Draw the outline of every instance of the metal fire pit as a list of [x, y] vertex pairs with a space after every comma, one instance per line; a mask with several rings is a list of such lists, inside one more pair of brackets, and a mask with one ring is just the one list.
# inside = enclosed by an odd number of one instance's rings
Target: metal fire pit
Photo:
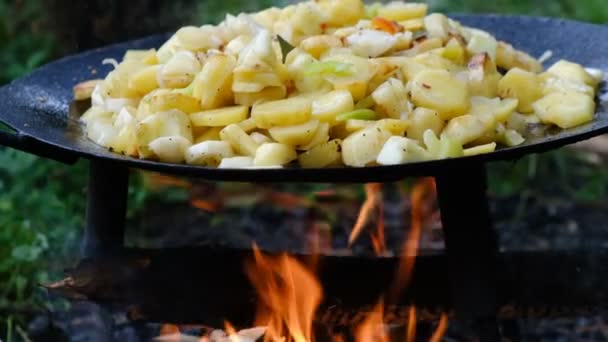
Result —
[[[85, 251], [86, 256], [100, 256], [124, 252], [123, 244], [129, 167], [219, 181], [262, 182], [322, 182], [339, 183], [388, 182], [414, 176], [434, 176], [436, 181], [446, 242], [446, 266], [449, 282], [448, 300], [459, 316], [479, 322], [482, 340], [498, 340], [499, 336], [495, 323], [498, 306], [499, 256], [486, 196], [485, 162], [517, 159], [525, 155], [554, 149], [608, 132], [608, 94], [605, 87], [601, 90], [595, 121], [589, 124], [528, 141], [524, 145], [514, 148], [505, 148], [489, 154], [471, 157], [386, 167], [309, 169], [292, 168], [277, 170], [222, 170], [186, 165], [175, 165], [135, 159], [115, 154], [87, 140], [78, 119], [78, 104], [71, 103], [73, 85], [84, 80], [104, 76], [110, 69], [100, 63], [104, 58], [121, 58], [126, 49], [140, 49], [157, 47], [168, 37], [156, 36], [145, 39], [112, 46], [69, 57], [43, 67], [28, 76], [0, 89], [0, 120], [14, 129], [14, 133], [0, 131], [0, 144], [66, 163], [73, 163], [80, 158], [90, 159], [90, 170]], [[534, 55], [540, 55], [550, 49], [556, 58], [564, 58], [607, 71], [608, 27], [554, 19], [498, 16], [454, 16], [465, 24], [484, 29]], [[349, 263], [369, 264], [369, 260], [352, 258]], [[340, 264], [339, 258], [328, 258], [326, 262]], [[387, 263], [397, 264], [395, 259]]]

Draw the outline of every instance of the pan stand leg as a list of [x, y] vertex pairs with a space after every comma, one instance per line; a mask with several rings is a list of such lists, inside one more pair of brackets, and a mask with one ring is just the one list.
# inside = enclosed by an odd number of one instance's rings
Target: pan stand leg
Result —
[[119, 164], [97, 160], [91, 160], [89, 168], [87, 213], [86, 214], [86, 225], [83, 246], [84, 257], [95, 257], [109, 254], [123, 248], [125, 228], [129, 174], [127, 168]]
[[486, 193], [487, 187], [487, 176], [483, 163], [454, 168], [435, 176], [446, 246], [451, 293], [453, 307], [458, 317], [472, 323], [481, 341], [500, 341], [500, 334], [497, 319], [498, 301], [497, 297], [498, 251], [497, 237], [492, 225]]

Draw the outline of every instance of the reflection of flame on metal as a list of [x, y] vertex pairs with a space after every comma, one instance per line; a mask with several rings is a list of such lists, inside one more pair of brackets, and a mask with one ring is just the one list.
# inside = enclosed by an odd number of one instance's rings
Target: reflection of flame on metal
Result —
[[253, 261], [248, 262], [246, 266], [247, 275], [255, 288], [258, 296], [258, 311], [255, 325], [267, 327], [265, 341], [308, 342], [313, 340], [313, 321], [315, 312], [322, 299], [322, 287], [314, 275], [298, 261], [284, 254], [276, 257], [266, 256], [261, 253], [255, 245]]
[[378, 213], [379, 218], [376, 232], [372, 234], [372, 239], [374, 248], [377, 253], [381, 254], [385, 251], [384, 238], [384, 225], [383, 212], [382, 189], [382, 184], [378, 183], [370, 183], [365, 185], [366, 199], [362, 205], [356, 222], [351, 232], [349, 239], [349, 246], [352, 246], [365, 227], [370, 221], [374, 213]]

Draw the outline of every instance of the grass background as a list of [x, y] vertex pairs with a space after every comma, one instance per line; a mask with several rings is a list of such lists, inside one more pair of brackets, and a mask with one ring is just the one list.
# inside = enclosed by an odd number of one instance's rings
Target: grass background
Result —
[[[29, 317], [27, 313], [49, 307], [36, 285], [58, 275], [60, 268], [69, 264], [69, 260], [77, 255], [79, 239], [84, 223], [87, 166], [84, 161], [70, 167], [0, 147], [0, 339], [10, 340], [16, 327], [26, 325]], [[597, 200], [606, 198], [608, 179], [607, 172], [567, 152], [557, 152], [528, 158], [516, 164], [498, 164], [491, 167], [492, 191], [498, 195], [511, 195], [524, 189], [537, 188], [541, 191], [558, 191], [574, 199]], [[35, 0], [0, 0], [0, 85], [19, 77], [49, 60], [60, 57], [59, 51], [70, 51], [56, 33], [47, 15], [46, 2]], [[428, 0], [433, 9], [449, 12], [476, 12], [511, 13], [564, 17], [599, 23], [608, 23], [608, 0], [498, 0], [493, 2], [482, 0]], [[192, 23], [216, 22], [227, 12], [239, 12], [244, 9], [251, 10], [271, 5], [273, 1], [224, 0], [220, 1], [175, 1], [167, 15], [173, 16], [171, 22]], [[134, 218], [150, 199], [158, 200], [143, 183], [140, 177], [135, 177], [130, 188], [130, 216]], [[552, 179], [549, 183], [543, 179]]]

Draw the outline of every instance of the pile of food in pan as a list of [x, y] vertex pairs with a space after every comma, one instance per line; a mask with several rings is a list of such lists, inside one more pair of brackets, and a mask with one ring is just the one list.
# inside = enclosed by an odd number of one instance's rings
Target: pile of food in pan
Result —
[[442, 14], [428, 14], [426, 4], [397, 2], [365, 6], [361, 0], [316, 0], [250, 14], [230, 15], [217, 26], [183, 27], [157, 50], [128, 51], [121, 62], [105, 60], [116, 68], [103, 80], [86, 82], [75, 87], [75, 99], [80, 100], [91, 98], [92, 106], [82, 117], [89, 139], [113, 151], [137, 158], [222, 168], [277, 168], [288, 166], [319, 168], [338, 166], [362, 167], [376, 165], [392, 165], [489, 153], [501, 146], [512, 147], [524, 143], [528, 137], [541, 131], [528, 128], [555, 126], [565, 130], [594, 120], [596, 91], [603, 78], [603, 72], [562, 60], [545, 70], [539, 60], [482, 30], [466, 27]]

